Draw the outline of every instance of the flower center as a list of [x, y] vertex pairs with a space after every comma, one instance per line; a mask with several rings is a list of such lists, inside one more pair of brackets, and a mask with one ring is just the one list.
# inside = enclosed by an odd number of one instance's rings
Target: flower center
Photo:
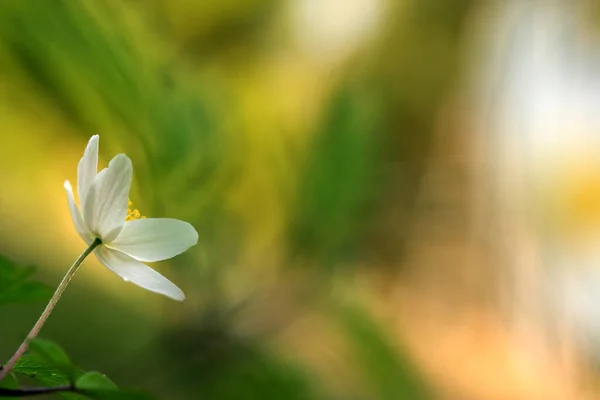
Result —
[[126, 216], [125, 221], [130, 221], [140, 219], [145, 219], [146, 217], [141, 215], [138, 209], [134, 208], [133, 207], [133, 203], [130, 201], [128, 201], [128, 207]]

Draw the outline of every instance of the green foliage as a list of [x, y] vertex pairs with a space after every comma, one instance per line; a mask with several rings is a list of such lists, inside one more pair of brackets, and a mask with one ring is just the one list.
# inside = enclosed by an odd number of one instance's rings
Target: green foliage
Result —
[[[33, 379], [48, 388], [65, 387], [59, 394], [66, 399], [88, 399], [111, 400], [130, 399], [134, 400], [150, 399], [144, 394], [119, 390], [111, 380], [99, 372], [85, 372], [70, 362], [69, 358], [59, 345], [47, 340], [36, 339], [30, 343], [29, 353], [22, 356], [13, 367], [13, 371]], [[19, 387], [12, 384], [10, 389], [16, 389]]]
[[49, 363], [68, 375], [71, 380], [75, 379], [83, 373], [79, 368], [73, 366], [63, 349], [53, 342], [41, 339], [35, 339], [29, 343], [29, 350], [33, 353], [37, 354]]
[[[184, 332], [178, 331], [167, 332], [157, 341], [170, 343], [157, 358], [155, 367], [158, 371], [150, 374], [159, 376], [167, 382], [169, 387], [184, 388], [184, 393], [201, 393], [204, 400], [233, 400], [237, 399], [258, 400], [280, 399], [299, 400], [314, 400], [322, 398], [315, 387], [313, 377], [308, 369], [270, 350], [251, 336], [239, 336], [231, 326], [233, 314], [226, 314], [220, 310], [212, 310], [212, 317], [197, 325], [189, 325]], [[185, 361], [173, 362], [180, 359], [185, 354]]]
[[[241, 398], [252, 399], [274, 399], [307, 400], [318, 399], [317, 395], [311, 387], [308, 374], [300, 368], [282, 360], [276, 356], [264, 351], [257, 350], [245, 353], [245, 357], [236, 359], [235, 363], [230, 363], [222, 368], [219, 374], [206, 381], [202, 389], [207, 399], [215, 399], [232, 400]], [[237, 383], [233, 386], [231, 382]]]
[[66, 385], [70, 383], [69, 375], [61, 368], [50, 362], [42, 356], [38, 354], [24, 354], [17, 362], [13, 368], [14, 373], [25, 375], [35, 380], [41, 384], [48, 387]]
[[152, 398], [145, 394], [140, 393], [119, 391], [103, 389], [95, 389], [93, 390], [83, 389], [78, 391], [85, 395], [87, 398], [97, 400], [151, 400]]
[[30, 351], [38, 354], [45, 359], [58, 367], [62, 367], [70, 365], [70, 361], [68, 357], [64, 351], [56, 344], [50, 341], [42, 339], [36, 339], [29, 342], [29, 347]]
[[114, 390], [118, 388], [109, 378], [102, 374], [98, 372], [88, 372], [79, 377], [76, 382], [76, 387], [80, 389], [93, 390]]
[[[72, 364], [69, 358], [62, 348], [53, 342], [41, 339], [35, 339], [28, 344], [28, 353], [20, 357], [10, 373], [0, 382], [0, 396], [17, 397], [24, 389], [19, 387], [18, 375], [27, 376], [49, 389], [61, 387], [65, 389], [58, 392], [61, 397], [72, 400], [83, 399], [147, 399], [146, 395], [119, 391], [114, 383], [100, 373], [94, 372], [85, 373], [82, 369]], [[35, 270], [33, 267], [18, 267], [5, 258], [0, 256], [0, 304], [5, 304], [37, 300], [47, 300], [51, 295], [51, 291], [46, 286], [30, 280]], [[42, 389], [34, 389], [41, 393]]]
[[364, 217], [365, 207], [370, 197], [369, 188], [373, 185], [375, 152], [377, 141], [377, 133], [373, 121], [373, 116], [361, 101], [362, 92], [344, 87], [334, 98], [309, 152], [295, 205], [296, 214], [292, 218], [292, 248], [299, 254], [313, 257], [323, 262], [333, 262], [342, 258], [348, 258], [348, 254], [355, 251]]
[[367, 312], [356, 308], [345, 308], [340, 311], [340, 322], [352, 349], [353, 355], [368, 388], [380, 400], [394, 400], [399, 399], [422, 400], [430, 399], [431, 395], [427, 387], [409, 360], [408, 355], [403, 350], [393, 346], [382, 330]]
[[0, 61], [9, 72], [20, 77], [25, 87], [32, 85], [41, 96], [52, 100], [52, 105], [60, 110], [65, 118], [89, 137], [89, 132], [101, 132], [103, 137], [115, 137], [119, 131], [126, 131], [129, 135], [119, 137], [119, 141], [140, 167], [145, 160], [145, 168], [136, 168], [136, 178], [142, 186], [170, 184], [170, 192], [176, 199], [185, 188], [185, 195], [189, 196], [189, 180], [177, 181], [182, 187], [173, 188], [172, 174], [183, 169], [191, 172], [195, 184], [213, 173], [215, 164], [222, 156], [221, 140], [216, 136], [216, 127], [201, 92], [191, 90], [189, 81], [179, 82], [175, 72], [143, 49], [144, 43], [139, 43], [127, 24], [128, 8], [115, 3], [110, 4], [101, 2], [86, 4], [61, 0], [50, 2], [16, 2], [0, 0]]
[[11, 372], [0, 382], [0, 388], [11, 389], [16, 389], [19, 387], [19, 383], [17, 378], [15, 374]]
[[[135, 74], [143, 72], [141, 66], [142, 62], [125, 37], [119, 34], [123, 32], [121, 9], [103, 4], [91, 4], [88, 8], [77, 2], [58, 0], [51, 3], [43, 2], [22, 2], [0, 1], [1, 28], [0, 32], [9, 65], [20, 70], [11, 72], [35, 85], [40, 94], [52, 100], [65, 116], [85, 129], [100, 129], [103, 117], [109, 115], [129, 128], [133, 128], [131, 116], [143, 112], [142, 106], [144, 78]], [[102, 18], [111, 23], [101, 24]], [[72, 85], [73, 81], [81, 84]]]
[[49, 299], [52, 293], [50, 289], [44, 285], [30, 280], [35, 271], [35, 267], [18, 267], [6, 258], [0, 255], [0, 305], [21, 302], [25, 302]]
[[90, 399], [101, 400], [146, 400], [151, 398], [146, 395], [139, 393], [122, 391], [118, 390], [117, 386], [107, 377], [101, 373], [92, 371], [84, 374], [77, 379], [75, 386], [78, 392]]

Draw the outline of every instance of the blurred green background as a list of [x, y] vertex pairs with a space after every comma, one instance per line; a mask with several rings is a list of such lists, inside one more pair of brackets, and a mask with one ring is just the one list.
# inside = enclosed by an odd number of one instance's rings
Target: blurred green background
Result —
[[[476, 2], [468, 0], [439, 1], [395, 0], [272, 0], [24, 1], [0, 0], [0, 217], [0, 252], [21, 265], [37, 265], [37, 277], [53, 288], [84, 246], [70, 222], [62, 181], [76, 181], [76, 165], [91, 134], [100, 134], [101, 166], [120, 151], [134, 161], [134, 184], [131, 199], [145, 216], [177, 218], [191, 222], [200, 234], [199, 245], [175, 259], [153, 265], [185, 291], [188, 299], [181, 305], [123, 282], [92, 259], [86, 261], [40, 335], [59, 342], [80, 366], [107, 373], [119, 386], [142, 389], [162, 399], [444, 399], [436, 378], [428, 373], [397, 326], [396, 316], [409, 321], [420, 312], [385, 301], [404, 283], [418, 281], [419, 273], [405, 264], [417, 216], [419, 191], [430, 160], [458, 155], [445, 144], [436, 152], [436, 136], [452, 137], [457, 123], [452, 107], [442, 113], [454, 95], [461, 65], [462, 37]], [[0, 358], [8, 359], [44, 307], [41, 302], [0, 308]], [[451, 187], [463, 187], [461, 170], [447, 180]]]

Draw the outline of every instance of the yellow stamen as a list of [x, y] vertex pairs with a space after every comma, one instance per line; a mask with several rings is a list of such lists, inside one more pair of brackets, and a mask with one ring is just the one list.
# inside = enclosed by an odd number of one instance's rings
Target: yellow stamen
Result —
[[145, 219], [146, 217], [141, 215], [138, 209], [134, 208], [133, 207], [133, 203], [130, 201], [128, 201], [128, 207], [126, 216], [125, 221], [130, 221], [138, 219]]

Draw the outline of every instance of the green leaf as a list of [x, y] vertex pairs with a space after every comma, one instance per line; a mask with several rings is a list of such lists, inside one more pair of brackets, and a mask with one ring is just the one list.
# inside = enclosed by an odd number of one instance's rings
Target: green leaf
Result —
[[54, 342], [42, 339], [35, 339], [29, 343], [29, 351], [38, 355], [64, 373], [69, 377], [71, 382], [75, 380], [84, 373], [81, 369], [75, 366], [70, 362], [69, 358], [62, 348]]
[[152, 397], [142, 393], [132, 392], [127, 391], [109, 390], [97, 389], [93, 390], [85, 389], [78, 392], [90, 399], [99, 400], [152, 400]]
[[[17, 362], [13, 368], [13, 371], [30, 377], [44, 386], [49, 387], [61, 386], [70, 384], [71, 380], [68, 374], [38, 354], [24, 354]], [[69, 400], [81, 400], [82, 396], [74, 393], [62, 392], [60, 396]]]
[[116, 390], [117, 386], [107, 377], [99, 372], [91, 371], [93, 372], [87, 372], [77, 379], [76, 384], [77, 389], [88, 389], [93, 390], [97, 389], [106, 390]]
[[144, 394], [134, 392], [122, 391], [118, 390], [117, 386], [107, 377], [105, 375], [98, 372], [93, 371], [84, 374], [77, 380], [75, 385], [78, 392], [91, 399], [106, 400], [145, 400], [151, 398]]
[[52, 387], [72, 384], [72, 378], [76, 378], [75, 383], [76, 393], [70, 392], [61, 392], [59, 396], [71, 400], [80, 400], [84, 398], [103, 400], [147, 400], [151, 398], [144, 394], [135, 392], [120, 391], [114, 383], [106, 376], [98, 372], [89, 372], [85, 373], [78, 368], [70, 364], [67, 355], [54, 343], [43, 340], [35, 340], [32, 349], [36, 354], [27, 354], [21, 357], [13, 369], [13, 371], [30, 377], [46, 387]]
[[71, 365], [70, 361], [68, 357], [62, 348], [53, 342], [47, 340], [41, 339], [35, 339], [29, 342], [29, 351], [39, 354], [42, 357], [47, 361], [53, 364], [58, 367]]
[[298, 189], [297, 198], [293, 202], [294, 206], [290, 236], [293, 252], [303, 257], [307, 256], [321, 261], [322, 265], [333, 265], [337, 261], [355, 258], [360, 248], [359, 243], [365, 216], [365, 210], [374, 191], [377, 141], [377, 128], [372, 124], [373, 118], [369, 109], [363, 105], [363, 95], [349, 87], [342, 87], [332, 100], [319, 129], [315, 134], [303, 164]]
[[424, 400], [432, 398], [429, 389], [406, 353], [391, 342], [383, 330], [366, 311], [356, 308], [347, 308], [340, 313], [342, 327], [347, 334], [357, 366], [359, 366], [368, 389], [375, 395], [370, 397], [382, 400], [408, 399], [415, 400]]
[[17, 389], [19, 386], [18, 380], [14, 373], [10, 372], [0, 383], [0, 388], [11, 389]]
[[12, 303], [42, 300], [47, 300], [51, 295], [51, 290], [43, 284], [36, 282], [32, 282], [29, 280], [35, 271], [35, 267], [19, 267], [3, 256], [0, 256], [0, 305]]
[[70, 383], [69, 376], [54, 365], [39, 355], [35, 354], [24, 354], [17, 362], [13, 368], [13, 371], [30, 377], [42, 384], [48, 386], [52, 386], [65, 385]]

